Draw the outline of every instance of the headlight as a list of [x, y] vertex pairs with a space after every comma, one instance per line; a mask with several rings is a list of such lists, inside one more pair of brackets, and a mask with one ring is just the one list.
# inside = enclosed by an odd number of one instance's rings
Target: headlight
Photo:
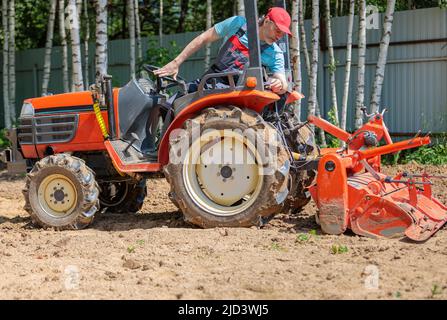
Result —
[[20, 117], [30, 117], [34, 116], [34, 109], [31, 103], [27, 102], [25, 102], [22, 107]]

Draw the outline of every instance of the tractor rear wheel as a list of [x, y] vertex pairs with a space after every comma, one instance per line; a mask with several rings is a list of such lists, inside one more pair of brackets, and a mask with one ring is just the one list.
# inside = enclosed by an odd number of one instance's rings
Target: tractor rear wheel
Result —
[[166, 177], [171, 187], [170, 198], [182, 211], [186, 221], [205, 228], [221, 226], [226, 227], [244, 227], [263, 224], [267, 218], [280, 211], [288, 194], [289, 158], [273, 127], [264, 121], [258, 113], [248, 109], [242, 110], [238, 107], [222, 108], [217, 109], [213, 108], [206, 109], [198, 116], [185, 122], [184, 129], [170, 135], [170, 162], [164, 169]]
[[136, 213], [143, 207], [144, 200], [147, 195], [146, 178], [140, 181], [104, 182], [100, 184], [101, 192], [99, 196], [101, 207], [107, 207], [111, 212], [122, 213]]
[[81, 229], [86, 227], [93, 221], [94, 215], [99, 208], [99, 189], [95, 179], [94, 172], [86, 166], [84, 160], [65, 154], [58, 154], [46, 157], [35, 164], [33, 168], [27, 176], [25, 188], [23, 192], [26, 200], [25, 209], [30, 215], [33, 222], [45, 228], [52, 227], [59, 230], [68, 229]]

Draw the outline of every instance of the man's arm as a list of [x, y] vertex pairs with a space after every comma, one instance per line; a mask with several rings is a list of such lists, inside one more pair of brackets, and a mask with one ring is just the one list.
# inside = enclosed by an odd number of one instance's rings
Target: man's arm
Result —
[[281, 72], [277, 72], [272, 75], [273, 76], [269, 79], [270, 81], [270, 86], [272, 91], [278, 94], [283, 94], [287, 91], [288, 85], [285, 74]]
[[173, 76], [175, 80], [179, 70], [180, 65], [188, 58], [200, 49], [203, 45], [214, 42], [219, 39], [219, 37], [214, 27], [212, 27], [198, 36], [188, 44], [178, 56], [173, 60], [161, 68], [153, 72], [160, 77], [167, 76]]

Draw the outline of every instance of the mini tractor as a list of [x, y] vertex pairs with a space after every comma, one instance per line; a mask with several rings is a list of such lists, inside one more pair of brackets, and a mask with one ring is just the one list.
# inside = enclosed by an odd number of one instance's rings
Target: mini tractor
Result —
[[[99, 75], [89, 91], [54, 95], [24, 100], [18, 126], [8, 133], [13, 146], [3, 154], [10, 168], [21, 161], [26, 163], [28, 172], [24, 192], [26, 203], [25, 208], [37, 225], [59, 229], [79, 229], [88, 226], [98, 211], [133, 212], [140, 210], [147, 193], [145, 180], [163, 172], [171, 188], [169, 198], [182, 211], [186, 221], [204, 228], [217, 227], [260, 226], [279, 211], [298, 211], [313, 198], [319, 208], [316, 218], [323, 231], [330, 234], [341, 234], [348, 228], [358, 234], [373, 237], [393, 237], [405, 235], [413, 240], [424, 241], [447, 222], [447, 208], [431, 195], [431, 175], [403, 173], [393, 178], [380, 173], [380, 155], [431, 143], [428, 137], [418, 137], [393, 144], [383, 121], [383, 114], [369, 115], [369, 121], [352, 135], [317, 117], [310, 116], [306, 122], [299, 122], [294, 115], [292, 103], [304, 96], [292, 91], [280, 96], [270, 90], [261, 64], [256, 0], [245, 0], [249, 49], [249, 66], [239, 72], [207, 73], [198, 85], [198, 92], [188, 93], [186, 84], [182, 79], [150, 77], [157, 67], [144, 65], [144, 74], [121, 88], [112, 88], [110, 75]], [[345, 142], [341, 149], [320, 149], [315, 142], [312, 126], [318, 127]], [[216, 79], [226, 79], [227, 87], [216, 86]], [[386, 145], [377, 146], [383, 137]]]

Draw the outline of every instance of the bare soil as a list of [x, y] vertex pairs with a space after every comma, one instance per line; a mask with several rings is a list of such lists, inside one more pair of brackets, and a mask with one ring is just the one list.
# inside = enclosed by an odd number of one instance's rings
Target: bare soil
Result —
[[[340, 236], [322, 235], [314, 219], [315, 207], [312, 202], [298, 215], [279, 214], [263, 228], [199, 229], [184, 223], [181, 214], [167, 197], [169, 187], [164, 179], [148, 180], [149, 194], [140, 213], [134, 215], [105, 213], [99, 214], [90, 228], [79, 231], [54, 231], [35, 228], [23, 208], [24, 200], [21, 191], [25, 185], [24, 176], [8, 176], [4, 171], [0, 176], [0, 299], [447, 299], [447, 227], [443, 228], [425, 243], [416, 243], [401, 239], [377, 240], [360, 237], [350, 233]], [[438, 180], [434, 190], [435, 194], [443, 203], [447, 203], [447, 180]], [[386, 172], [395, 173], [397, 169], [415, 172], [424, 170], [421, 166], [408, 165], [392, 168], [384, 168]], [[435, 174], [447, 174], [447, 166], [425, 166], [426, 171]], [[348, 250], [337, 254], [330, 252], [334, 244]]]

